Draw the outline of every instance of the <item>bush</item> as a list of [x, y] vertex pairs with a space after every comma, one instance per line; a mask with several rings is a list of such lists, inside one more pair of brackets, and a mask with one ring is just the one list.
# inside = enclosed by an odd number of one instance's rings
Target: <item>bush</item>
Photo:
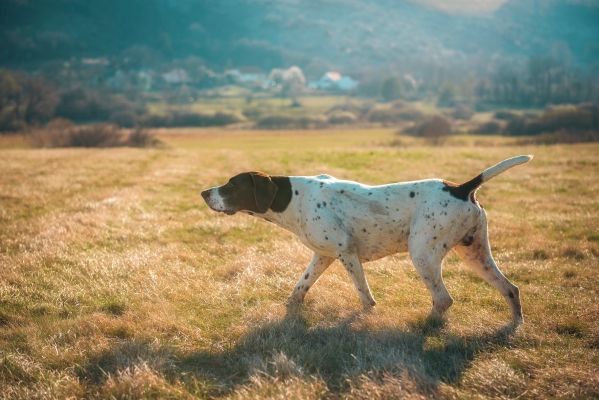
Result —
[[425, 137], [436, 137], [445, 136], [451, 134], [451, 126], [449, 122], [444, 118], [439, 116], [433, 116], [435, 117], [428, 118], [403, 132], [414, 136]]
[[359, 118], [363, 115], [368, 113], [374, 106], [374, 102], [370, 101], [366, 101], [359, 104], [355, 102], [351, 101], [347, 101], [342, 104], [338, 104], [332, 107], [325, 112], [326, 116], [332, 114], [336, 112], [350, 112]]
[[294, 123], [294, 127], [300, 129], [321, 129], [327, 127], [327, 121], [326, 117], [322, 116], [302, 116], [295, 119]]
[[36, 131], [31, 136], [34, 144], [38, 147], [115, 147], [119, 146], [150, 147], [160, 146], [164, 144], [152, 134], [139, 127], [134, 130], [127, 136], [116, 125], [100, 124], [76, 127], [69, 121], [61, 118], [52, 121], [47, 125], [45, 129]]
[[489, 121], [489, 122], [484, 123], [479, 126], [475, 129], [474, 133], [484, 135], [491, 135], [500, 133], [501, 129], [501, 125], [497, 122], [493, 121]]
[[410, 104], [406, 101], [401, 99], [397, 99], [399, 100], [396, 100], [390, 105], [394, 108], [400, 109], [398, 108], [407, 108], [409, 105]]
[[457, 96], [457, 91], [458, 93], [457, 86], [452, 82], [447, 82], [442, 85], [440, 89], [440, 93], [438, 101], [439, 106], [447, 107], [455, 105], [455, 100]]
[[579, 143], [599, 142], [599, 131], [569, 131], [564, 130], [552, 133], [545, 133], [528, 138], [525, 138], [518, 141], [518, 144], [523, 145], [535, 144], [536, 145], [548, 145], [564, 143], [566, 144]]
[[128, 110], [124, 110], [122, 111], [117, 111], [112, 113], [110, 119], [112, 123], [117, 125], [122, 128], [132, 128], [136, 125], [137, 121], [137, 116], [134, 111]]
[[64, 91], [60, 94], [59, 99], [60, 99], [55, 111], [55, 115], [77, 121], [106, 120], [109, 118], [113, 105], [109, 95], [81, 87], [78, 87]]
[[508, 121], [514, 119], [518, 117], [518, 114], [515, 113], [509, 110], [499, 110], [494, 113], [494, 118], [501, 120], [506, 120]]
[[375, 108], [369, 113], [368, 118], [369, 122], [374, 122], [387, 123], [403, 121], [413, 121], [418, 120], [422, 118], [422, 113], [417, 110], [409, 108], [402, 108], [398, 109], [394, 108]]
[[74, 128], [70, 130], [68, 147], [114, 147], [120, 144], [123, 139], [123, 135], [116, 125], [104, 124], [95, 124], [93, 125], [85, 126]]
[[551, 107], [537, 117], [529, 118], [525, 116], [517, 117], [511, 120], [506, 126], [504, 133], [511, 136], [536, 135], [543, 133], [549, 133], [561, 131], [586, 131], [599, 129], [599, 107], [595, 108], [591, 105], [586, 104], [582, 106], [569, 106]]
[[281, 115], [271, 115], [260, 118], [255, 125], [255, 128], [262, 129], [319, 129], [327, 127], [327, 119], [323, 116], [307, 116], [293, 117]]
[[263, 117], [258, 120], [255, 126], [256, 128], [271, 129], [281, 129], [288, 128], [294, 123], [294, 118], [288, 116], [280, 115], [270, 115]]
[[354, 123], [357, 119], [355, 115], [353, 113], [345, 111], [338, 111], [333, 113], [328, 116], [328, 123], [333, 124], [350, 124]]
[[474, 115], [474, 111], [469, 107], [465, 105], [461, 104], [458, 104], [454, 109], [451, 114], [452, 117], [456, 119], [464, 120], [468, 120]]
[[142, 117], [139, 121], [141, 126], [146, 127], [197, 127], [220, 126], [225, 126], [230, 124], [242, 122], [246, 120], [242, 115], [232, 112], [218, 111], [220, 112], [208, 113], [178, 112], [168, 115], [149, 114]]
[[8, 108], [8, 107], [0, 111], [0, 132], [16, 132], [23, 131], [27, 129], [27, 125], [24, 120], [15, 118], [13, 110]]
[[163, 145], [163, 143], [152, 134], [142, 128], [138, 127], [130, 133], [127, 141], [130, 146], [135, 147], [154, 147]]
[[246, 118], [254, 120], [259, 118], [262, 114], [262, 111], [258, 108], [247, 108], [243, 110], [242, 113]]
[[55, 130], [67, 130], [74, 127], [74, 126], [73, 122], [68, 119], [60, 117], [58, 117], [53, 119], [46, 124], [46, 129]]
[[381, 86], [380, 93], [384, 101], [390, 101], [400, 98], [403, 91], [403, 84], [401, 78], [398, 76], [392, 76], [387, 78], [382, 82]]
[[208, 117], [207, 120], [208, 126], [224, 126], [245, 121], [245, 117], [239, 114], [232, 112], [228, 112], [218, 111], [212, 115], [212, 118]]

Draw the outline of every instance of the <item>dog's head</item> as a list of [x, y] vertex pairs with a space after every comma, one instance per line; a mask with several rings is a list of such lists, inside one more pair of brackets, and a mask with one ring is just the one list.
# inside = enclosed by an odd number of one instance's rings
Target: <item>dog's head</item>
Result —
[[252, 171], [239, 174], [231, 178], [225, 185], [204, 190], [201, 194], [208, 206], [212, 209], [219, 212], [223, 212], [228, 215], [232, 215], [239, 211], [249, 211], [257, 213], [265, 213], [271, 205], [277, 192], [278, 188], [268, 175], [259, 171]]

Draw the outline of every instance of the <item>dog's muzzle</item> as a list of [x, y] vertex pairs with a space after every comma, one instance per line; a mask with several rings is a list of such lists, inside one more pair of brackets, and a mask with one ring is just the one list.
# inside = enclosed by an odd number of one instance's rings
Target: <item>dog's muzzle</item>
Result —
[[208, 189], [201, 192], [201, 195], [204, 199], [207, 205], [213, 210], [218, 212], [222, 212], [228, 215], [232, 215], [235, 214], [235, 211], [227, 210], [223, 201], [222, 200], [219, 202], [217, 197], [216, 199], [212, 197], [213, 189]]

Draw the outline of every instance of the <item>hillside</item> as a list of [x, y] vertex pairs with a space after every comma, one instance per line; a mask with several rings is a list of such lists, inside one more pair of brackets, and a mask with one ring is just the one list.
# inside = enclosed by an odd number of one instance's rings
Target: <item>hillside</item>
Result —
[[117, 1], [56, 0], [51, 2], [40, 0], [7, 0], [0, 3], [0, 63], [5, 66], [32, 69], [46, 61], [76, 57], [117, 57], [133, 46], [143, 49], [143, 62], [150, 63], [195, 55], [203, 58], [212, 68], [221, 68], [230, 63], [237, 65], [258, 65], [265, 69], [296, 64], [305, 67], [310, 65], [331, 66], [346, 70], [408, 62], [424, 58], [456, 61], [524, 57], [558, 51], [580, 64], [591, 64], [599, 60], [599, 8], [592, 2], [555, 1], [547, 2], [510, 0], [491, 13], [451, 13], [405, 0], [378, 0], [367, 2], [352, 0], [303, 1], [241, 0], [200, 1], [148, 0]]

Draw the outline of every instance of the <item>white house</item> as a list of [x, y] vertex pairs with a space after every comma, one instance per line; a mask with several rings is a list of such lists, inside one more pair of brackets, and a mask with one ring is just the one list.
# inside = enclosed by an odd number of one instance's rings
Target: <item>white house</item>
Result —
[[308, 87], [315, 89], [334, 89], [349, 90], [353, 89], [358, 86], [358, 81], [353, 80], [350, 76], [343, 76], [337, 72], [333, 72], [329, 71], [324, 74], [318, 81], [313, 81], [309, 82]]

